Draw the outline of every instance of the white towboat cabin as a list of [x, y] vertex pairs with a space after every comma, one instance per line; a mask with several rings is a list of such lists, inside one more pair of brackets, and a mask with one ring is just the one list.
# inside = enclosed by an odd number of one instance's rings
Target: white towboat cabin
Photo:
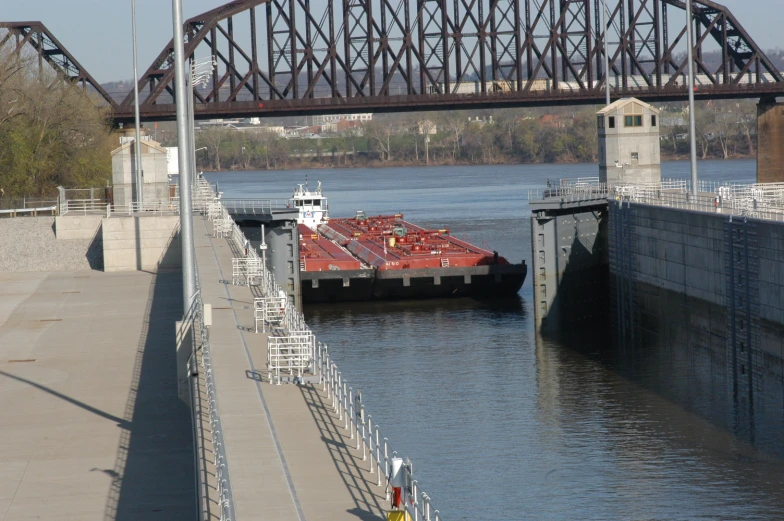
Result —
[[322, 193], [322, 186], [319, 180], [317, 189], [311, 192], [306, 185], [298, 184], [293, 194], [291, 201], [292, 207], [298, 208], [299, 213], [297, 223], [305, 225], [315, 231], [318, 225], [328, 221], [328, 206], [327, 199]]

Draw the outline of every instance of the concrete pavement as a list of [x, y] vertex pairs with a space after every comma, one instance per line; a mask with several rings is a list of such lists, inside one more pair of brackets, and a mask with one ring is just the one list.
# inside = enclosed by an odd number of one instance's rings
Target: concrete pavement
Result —
[[204, 302], [213, 305], [213, 325], [209, 333], [215, 381], [232, 486], [238, 519], [293, 521], [381, 520], [385, 518], [384, 509], [387, 504], [383, 488], [376, 485], [377, 476], [368, 473], [368, 464], [355, 449], [355, 440], [351, 440], [329, 405], [320, 385], [270, 385], [266, 380], [266, 355], [267, 335], [253, 333], [253, 296], [249, 287], [231, 285], [232, 247], [228, 240], [211, 238], [211, 224], [201, 217], [194, 217], [195, 246]]
[[154, 274], [139, 272], [109, 274], [96, 271], [0, 274], [0, 438], [4, 446], [0, 454], [0, 520], [17, 521], [37, 519], [80, 520], [193, 520], [196, 511], [189, 409], [177, 398], [174, 350], [174, 320], [182, 313], [180, 272]]

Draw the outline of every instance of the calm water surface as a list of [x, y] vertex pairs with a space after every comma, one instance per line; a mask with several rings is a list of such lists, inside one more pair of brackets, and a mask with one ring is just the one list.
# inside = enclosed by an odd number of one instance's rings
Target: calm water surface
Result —
[[[784, 519], [784, 445], [780, 396], [772, 398], [773, 405], [750, 419], [734, 408], [725, 383], [713, 377], [709, 361], [696, 356], [656, 356], [656, 351], [620, 356], [607, 347], [609, 334], [586, 334], [571, 340], [541, 341], [534, 334], [531, 284], [527, 279], [517, 298], [496, 303], [471, 300], [321, 305], [306, 308], [307, 319], [321, 341], [326, 342], [347, 380], [362, 391], [369, 410], [399, 454], [412, 458], [416, 477], [446, 520], [765, 520]], [[530, 229], [527, 190], [561, 178], [598, 175], [596, 165], [519, 165], [224, 173], [207, 175], [229, 197], [287, 198], [307, 174], [312, 187], [321, 179], [333, 216], [351, 216], [357, 208], [373, 213], [403, 212], [408, 220], [432, 226], [447, 226], [456, 235], [497, 250], [509, 260], [530, 262]], [[700, 161], [700, 177], [719, 180], [754, 181], [755, 161]], [[688, 161], [663, 164], [663, 177], [688, 178]]]

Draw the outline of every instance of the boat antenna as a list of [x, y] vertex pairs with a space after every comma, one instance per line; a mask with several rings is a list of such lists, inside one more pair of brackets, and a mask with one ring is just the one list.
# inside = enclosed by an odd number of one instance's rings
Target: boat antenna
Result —
[[308, 174], [306, 174], [306, 180], [305, 187], [305, 191], [308, 191]]

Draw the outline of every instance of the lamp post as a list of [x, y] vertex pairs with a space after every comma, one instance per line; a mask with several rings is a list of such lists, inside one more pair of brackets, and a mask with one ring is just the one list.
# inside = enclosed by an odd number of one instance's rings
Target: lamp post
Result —
[[182, 7], [181, 0], [172, 0], [173, 20], [173, 36], [175, 76], [175, 92], [179, 154], [178, 155], [181, 229], [180, 233], [182, 256], [183, 288], [183, 300], [184, 314], [187, 314], [196, 291], [194, 247], [193, 240], [191, 188], [191, 169], [189, 147], [189, 137], [186, 89], [185, 61]]
[[136, 169], [135, 174], [136, 196], [136, 202], [140, 204], [143, 200], [143, 171], [141, 161], [141, 144], [140, 119], [138, 82], [137, 57], [137, 42], [136, 19], [136, 4], [135, 0], [131, 0], [132, 16], [133, 61], [134, 74], [135, 122], [135, 144], [134, 142]]
[[696, 151], [696, 132], [694, 98], [693, 42], [692, 33], [692, 0], [686, 0], [686, 9], [687, 21], [686, 25], [688, 72], [689, 79], [688, 82], [689, 116], [690, 136], [691, 183], [692, 185], [692, 193], [695, 197], [699, 191], [697, 185], [698, 181]]

